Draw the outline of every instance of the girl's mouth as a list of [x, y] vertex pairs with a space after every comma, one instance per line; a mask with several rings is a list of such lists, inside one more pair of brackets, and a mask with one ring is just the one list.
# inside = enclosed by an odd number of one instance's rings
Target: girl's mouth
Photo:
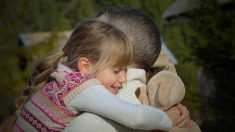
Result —
[[111, 93], [116, 94], [117, 94], [120, 88], [118, 87], [114, 87], [112, 85], [110, 89]]

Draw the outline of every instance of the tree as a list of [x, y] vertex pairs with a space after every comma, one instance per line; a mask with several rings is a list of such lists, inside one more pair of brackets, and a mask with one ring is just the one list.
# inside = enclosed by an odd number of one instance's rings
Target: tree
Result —
[[192, 11], [188, 13], [189, 19], [183, 19], [187, 21], [187, 29], [185, 32], [186, 38], [186, 42], [192, 51], [191, 52], [193, 62], [203, 70], [207, 77], [214, 81], [215, 88], [211, 95], [204, 100], [203, 116], [205, 116], [202, 127], [206, 131], [216, 131], [221, 130], [226, 131], [230, 131], [234, 129], [234, 123], [235, 117], [233, 113], [235, 111], [235, 107], [231, 107], [235, 104], [235, 84], [234, 80], [235, 76], [235, 69], [234, 71], [235, 63], [235, 36], [234, 38], [235, 30], [235, 19], [234, 0], [227, 4], [222, 4], [217, 2], [213, 0], [203, 1], [201, 0], [199, 4], [199, 8]]

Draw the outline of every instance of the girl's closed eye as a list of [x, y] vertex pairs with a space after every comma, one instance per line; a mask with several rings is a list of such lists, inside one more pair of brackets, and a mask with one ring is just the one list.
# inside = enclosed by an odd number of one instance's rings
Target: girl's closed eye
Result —
[[116, 75], [117, 74], [122, 70], [119, 68], [114, 68], [113, 71]]
[[125, 71], [123, 72], [127, 73], [127, 68], [114, 68], [113, 71], [116, 75], [117, 74], [122, 71]]

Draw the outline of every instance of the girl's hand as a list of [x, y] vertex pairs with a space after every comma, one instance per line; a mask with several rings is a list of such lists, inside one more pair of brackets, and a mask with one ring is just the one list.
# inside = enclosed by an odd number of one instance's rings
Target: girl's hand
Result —
[[189, 111], [188, 111], [187, 107], [186, 107], [179, 103], [179, 104], [176, 105], [176, 107], [180, 112], [180, 117], [177, 119], [176, 126], [182, 128], [190, 128], [192, 127], [192, 123], [190, 119]]
[[173, 124], [174, 127], [176, 125], [178, 120], [180, 117], [180, 112], [176, 106], [174, 106], [169, 109], [164, 112], [170, 117], [170, 118]]

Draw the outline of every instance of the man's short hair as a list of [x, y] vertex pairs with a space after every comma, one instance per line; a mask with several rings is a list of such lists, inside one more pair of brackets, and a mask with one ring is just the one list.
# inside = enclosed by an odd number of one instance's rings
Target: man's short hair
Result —
[[147, 70], [149, 70], [154, 63], [157, 59], [161, 50], [161, 46], [160, 33], [157, 27], [152, 19], [142, 12], [138, 11], [139, 10], [123, 7], [109, 7], [101, 10], [97, 13], [97, 18], [99, 18], [102, 20], [115, 26], [122, 31], [132, 39], [135, 51], [135, 61], [134, 63], [136, 64], [137, 68], [141, 68]]

